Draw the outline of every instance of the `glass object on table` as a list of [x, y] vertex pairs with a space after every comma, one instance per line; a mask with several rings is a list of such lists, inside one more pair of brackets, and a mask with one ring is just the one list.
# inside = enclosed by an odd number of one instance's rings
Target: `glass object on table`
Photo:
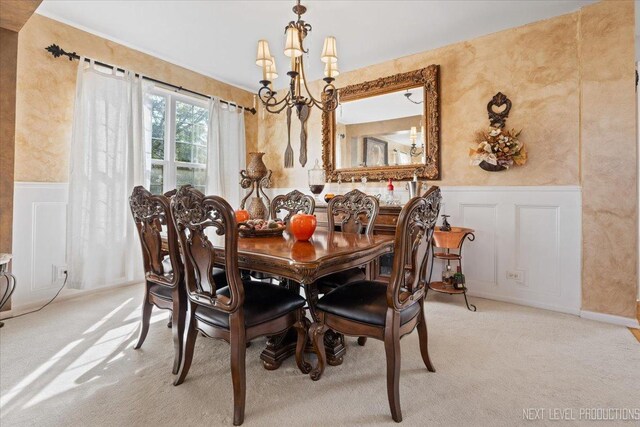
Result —
[[318, 160], [316, 160], [314, 167], [308, 171], [308, 182], [310, 190], [314, 195], [317, 202], [321, 202], [319, 196], [324, 189], [326, 180], [325, 171], [320, 165]]

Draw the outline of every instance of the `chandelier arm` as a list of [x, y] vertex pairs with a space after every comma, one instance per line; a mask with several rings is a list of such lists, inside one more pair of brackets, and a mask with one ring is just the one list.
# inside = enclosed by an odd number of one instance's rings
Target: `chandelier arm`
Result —
[[[266, 109], [271, 113], [279, 113], [292, 104], [290, 102], [291, 96], [289, 92], [284, 98], [279, 101], [277, 101], [275, 97], [272, 97], [267, 100], [267, 102], [263, 103]], [[275, 108], [279, 106], [279, 108]]]
[[265, 107], [269, 113], [278, 114], [290, 105], [288, 103], [284, 103], [282, 106], [282, 107], [275, 109], [269, 108], [272, 106], [267, 106]]
[[[265, 108], [270, 112], [280, 112], [289, 105], [290, 94], [289, 93], [279, 101], [277, 99], [273, 94], [276, 94], [266, 86], [263, 86], [258, 93], [260, 100]], [[280, 106], [278, 105], [283, 105], [282, 108], [274, 109], [274, 107]], [[265, 94], [265, 90], [267, 91]]]
[[[303, 60], [300, 60], [300, 65], [301, 75], [304, 85], [306, 91], [309, 98], [307, 105], [311, 107], [312, 104], [324, 111], [334, 111], [337, 107], [337, 102], [332, 102], [333, 107], [328, 109], [324, 108], [325, 103], [314, 98], [310, 91], [308, 87], [305, 73]], [[332, 91], [332, 95], [329, 101], [334, 101], [337, 99], [336, 90], [332, 83], [327, 83], [323, 89], [323, 92], [326, 92], [328, 87]]]

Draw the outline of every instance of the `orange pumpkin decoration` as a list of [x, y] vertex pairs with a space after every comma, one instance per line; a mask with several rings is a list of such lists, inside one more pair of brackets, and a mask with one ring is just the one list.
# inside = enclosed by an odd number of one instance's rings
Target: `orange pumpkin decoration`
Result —
[[297, 214], [292, 216], [290, 222], [290, 227], [291, 231], [295, 237], [299, 241], [308, 241], [313, 234], [316, 228], [317, 224], [317, 220], [314, 215], [304, 214]]
[[236, 210], [235, 213], [236, 222], [239, 223], [245, 222], [249, 220], [250, 219], [250, 215], [248, 211], [246, 210]]

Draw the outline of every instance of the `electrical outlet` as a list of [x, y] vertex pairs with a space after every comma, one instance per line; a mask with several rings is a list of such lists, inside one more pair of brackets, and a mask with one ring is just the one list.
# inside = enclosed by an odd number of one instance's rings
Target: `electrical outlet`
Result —
[[523, 283], [524, 281], [524, 271], [518, 270], [510, 270], [512, 271], [507, 271], [506, 275], [507, 279], [512, 280], [519, 283]]
[[67, 266], [65, 265], [53, 265], [52, 272], [52, 280], [53, 282], [57, 282], [65, 279], [66, 275], [65, 274], [67, 270]]

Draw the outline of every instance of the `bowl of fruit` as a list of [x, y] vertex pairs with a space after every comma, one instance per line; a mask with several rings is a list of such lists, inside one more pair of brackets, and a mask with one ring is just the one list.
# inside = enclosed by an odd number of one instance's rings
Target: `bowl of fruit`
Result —
[[278, 219], [272, 220], [255, 219], [246, 221], [238, 224], [239, 236], [242, 237], [266, 237], [281, 236], [286, 227], [282, 220]]

